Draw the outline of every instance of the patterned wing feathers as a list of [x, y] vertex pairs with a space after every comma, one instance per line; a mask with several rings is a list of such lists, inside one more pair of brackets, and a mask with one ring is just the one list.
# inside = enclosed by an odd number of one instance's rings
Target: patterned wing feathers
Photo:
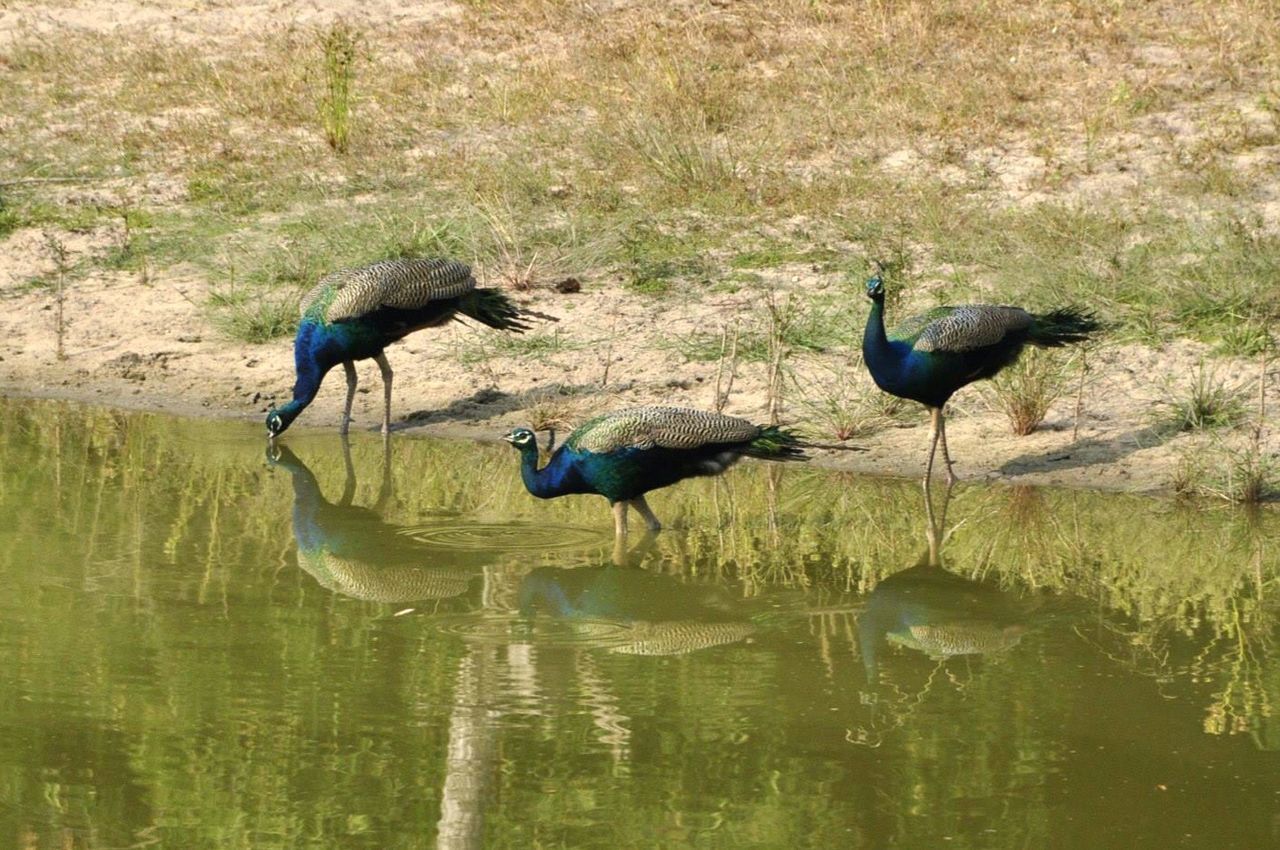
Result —
[[999, 343], [1009, 332], [1029, 329], [1034, 321], [1030, 313], [1018, 307], [987, 305], [966, 305], [948, 309], [945, 314], [927, 323], [916, 337], [913, 349], [924, 352], [963, 352]]
[[475, 281], [468, 266], [459, 262], [440, 258], [388, 260], [361, 267], [336, 271], [323, 278], [301, 301], [301, 313], [305, 316], [317, 309], [326, 321], [335, 322], [365, 315], [379, 308], [416, 309], [434, 301], [459, 297], [475, 288]]
[[575, 449], [596, 453], [604, 453], [627, 448], [647, 449], [657, 447], [672, 449], [694, 449], [711, 444], [748, 442], [760, 434], [760, 428], [747, 420], [715, 413], [675, 407], [645, 406], [608, 413], [584, 423], [569, 438], [566, 444]]

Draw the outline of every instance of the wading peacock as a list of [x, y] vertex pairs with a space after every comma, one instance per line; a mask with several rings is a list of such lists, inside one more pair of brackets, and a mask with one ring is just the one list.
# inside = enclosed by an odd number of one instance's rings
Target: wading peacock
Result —
[[340, 433], [347, 434], [357, 382], [354, 360], [373, 358], [380, 368], [384, 386], [383, 434], [389, 432], [393, 372], [383, 349], [418, 329], [439, 325], [461, 314], [495, 329], [519, 332], [528, 329], [515, 305], [497, 289], [478, 288], [469, 267], [459, 262], [438, 258], [388, 260], [361, 267], [339, 270], [326, 276], [301, 300], [301, 318], [294, 344], [296, 379], [291, 402], [270, 411], [265, 421], [271, 438], [283, 432], [315, 397], [327, 371], [342, 363], [347, 378], [347, 396]]
[[931, 446], [924, 479], [927, 487], [937, 446], [940, 439], [949, 484], [956, 481], [947, 447], [943, 406], [956, 391], [972, 382], [991, 377], [1016, 360], [1025, 345], [1056, 347], [1085, 341], [1102, 327], [1092, 314], [1075, 308], [1064, 308], [1037, 315], [1018, 307], [989, 305], [939, 306], [906, 320], [886, 334], [883, 311], [885, 288], [880, 275], [869, 278], [865, 287], [872, 304], [865, 329], [862, 348], [865, 364], [878, 387], [889, 394], [923, 403], [931, 412]]
[[644, 494], [687, 478], [719, 474], [744, 456], [775, 460], [807, 460], [793, 433], [777, 426], [760, 426], [741, 418], [690, 409], [658, 406], [645, 406], [611, 412], [592, 419], [575, 429], [542, 469], [537, 468], [538, 452], [535, 433], [520, 427], [503, 437], [521, 452], [521, 475], [527, 491], [541, 499], [573, 494], [600, 494], [612, 504], [617, 538], [627, 535], [627, 506], [633, 507], [644, 519], [651, 532], [662, 526], [648, 505]]

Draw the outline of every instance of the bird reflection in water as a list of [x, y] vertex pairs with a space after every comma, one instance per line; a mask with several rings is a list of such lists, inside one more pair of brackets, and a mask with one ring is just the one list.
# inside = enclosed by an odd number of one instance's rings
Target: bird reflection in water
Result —
[[533, 570], [522, 580], [519, 598], [521, 615], [531, 618], [543, 613], [568, 623], [584, 645], [605, 648], [612, 652], [637, 655], [679, 655], [744, 640], [756, 631], [751, 622], [734, 616], [732, 598], [719, 586], [688, 585], [669, 576], [611, 565], [594, 567], [566, 568], [544, 567]]
[[1025, 631], [1025, 618], [1037, 604], [990, 584], [965, 578], [942, 567], [941, 549], [945, 539], [945, 517], [951, 491], [949, 486], [943, 494], [939, 516], [935, 517], [929, 490], [925, 490], [927, 552], [918, 564], [882, 580], [870, 594], [858, 624], [860, 650], [869, 685], [875, 685], [881, 674], [878, 668], [886, 642], [902, 646], [941, 661], [953, 656], [985, 655], [1008, 650], [1019, 642]]
[[382, 512], [391, 495], [389, 443], [383, 442], [383, 476], [378, 498], [372, 508], [353, 505], [356, 478], [348, 440], [341, 441], [346, 472], [343, 493], [336, 503], [327, 501], [314, 474], [287, 446], [273, 443], [267, 449], [268, 463], [288, 470], [294, 489], [293, 526], [299, 566], [327, 589], [343, 595], [372, 602], [389, 603], [451, 599], [466, 594], [477, 574], [470, 565], [457, 563], [460, 553], [449, 553], [450, 562], [441, 564], [442, 554], [405, 536], [402, 527], [383, 521]]

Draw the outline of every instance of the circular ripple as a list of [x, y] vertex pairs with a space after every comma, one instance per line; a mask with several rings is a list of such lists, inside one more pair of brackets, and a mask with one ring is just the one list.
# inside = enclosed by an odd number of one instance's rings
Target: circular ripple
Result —
[[515, 617], [471, 615], [432, 617], [431, 624], [441, 632], [459, 637], [469, 642], [490, 645], [505, 645], [515, 643], [529, 643], [541, 647], [596, 647], [605, 648], [626, 645], [634, 639], [633, 629], [627, 624], [614, 621], [585, 619], [562, 620], [547, 618], [530, 619]]
[[407, 527], [400, 532], [419, 543], [444, 549], [495, 552], [542, 551], [586, 548], [606, 544], [613, 538], [602, 530], [577, 527], [526, 523], [453, 522]]

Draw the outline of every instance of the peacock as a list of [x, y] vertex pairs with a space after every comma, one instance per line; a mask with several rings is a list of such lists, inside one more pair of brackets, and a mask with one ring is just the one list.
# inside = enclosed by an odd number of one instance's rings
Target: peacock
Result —
[[384, 476], [377, 504], [373, 509], [351, 505], [356, 483], [349, 448], [344, 439], [343, 446], [347, 475], [342, 497], [335, 503], [327, 501], [312, 471], [286, 445], [272, 444], [267, 449], [268, 464], [282, 467], [290, 473], [294, 491], [293, 528], [298, 551], [298, 565], [326, 589], [357, 599], [385, 603], [451, 599], [466, 593], [479, 573], [480, 565], [461, 562], [456, 552], [437, 552], [408, 538], [401, 527], [384, 522], [378, 509], [390, 496], [389, 459], [384, 456]]
[[420, 329], [439, 325], [460, 314], [496, 329], [521, 332], [528, 328], [516, 306], [497, 289], [478, 288], [468, 265], [442, 258], [391, 259], [365, 266], [340, 270], [326, 276], [300, 301], [301, 319], [295, 338], [294, 350], [297, 375], [291, 402], [271, 410], [265, 420], [270, 438], [281, 434], [314, 399], [327, 371], [342, 363], [347, 377], [347, 396], [340, 433], [347, 434], [358, 379], [353, 361], [372, 358], [381, 370], [384, 388], [383, 434], [389, 432], [393, 373], [383, 351], [387, 346]]
[[645, 500], [645, 494], [690, 477], [718, 475], [744, 456], [783, 461], [808, 459], [792, 431], [776, 426], [761, 426], [737, 417], [677, 407], [644, 406], [607, 413], [594, 418], [574, 430], [543, 468], [539, 469], [536, 436], [530, 429], [516, 428], [503, 437], [521, 452], [521, 477], [528, 492], [543, 499], [572, 494], [600, 494], [612, 504], [617, 540], [626, 536], [628, 505], [641, 515], [652, 532], [662, 527]]
[[865, 363], [878, 388], [895, 396], [917, 401], [929, 408], [931, 416], [931, 446], [925, 474], [926, 487], [930, 478], [937, 445], [940, 439], [949, 485], [955, 481], [945, 433], [944, 405], [957, 390], [975, 381], [991, 377], [1017, 360], [1024, 346], [1057, 347], [1085, 341], [1102, 328], [1091, 312], [1069, 307], [1035, 315], [1019, 307], [988, 305], [939, 306], [906, 320], [891, 332], [885, 332], [883, 309], [886, 288], [878, 273], [867, 281], [866, 292], [872, 303], [864, 334], [862, 349]]

